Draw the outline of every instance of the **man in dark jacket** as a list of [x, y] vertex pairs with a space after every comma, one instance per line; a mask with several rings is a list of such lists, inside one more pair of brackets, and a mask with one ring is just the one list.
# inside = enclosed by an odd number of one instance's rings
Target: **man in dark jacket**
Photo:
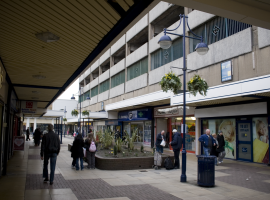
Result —
[[43, 172], [44, 182], [47, 182], [48, 180], [48, 162], [50, 158], [50, 185], [52, 185], [53, 184], [55, 168], [56, 164], [57, 156], [59, 154], [60, 150], [60, 141], [58, 135], [54, 133], [52, 124], [49, 124], [48, 127], [48, 133], [44, 135], [42, 142], [40, 155], [42, 160], [44, 159], [44, 167]]
[[163, 153], [163, 146], [160, 145], [162, 141], [164, 136], [164, 132], [166, 131], [162, 130], [161, 133], [157, 134], [156, 141], [156, 148], [157, 152], [162, 153]]
[[30, 136], [29, 126], [26, 131], [26, 137], [27, 135], [26, 141], [29, 141], [27, 140], [31, 141], [30, 140], [29, 136]]
[[180, 163], [179, 158], [180, 150], [182, 147], [182, 137], [180, 133], [179, 134], [175, 128], [173, 131], [172, 142], [170, 142], [170, 144], [172, 147], [174, 152], [175, 164], [174, 163], [175, 168], [173, 169], [179, 169], [180, 167]]
[[209, 156], [209, 155], [211, 151], [213, 146], [216, 146], [216, 143], [214, 139], [210, 134], [210, 130], [208, 128], [206, 131], [206, 134], [201, 135], [199, 139], [198, 140], [202, 143], [203, 147], [204, 155]]
[[218, 158], [218, 163], [220, 164], [222, 163], [225, 156], [226, 155], [225, 150], [225, 142], [224, 138], [223, 133], [222, 131], [219, 131], [219, 134], [217, 136], [217, 140], [219, 145], [218, 146], [216, 150], [219, 153]]

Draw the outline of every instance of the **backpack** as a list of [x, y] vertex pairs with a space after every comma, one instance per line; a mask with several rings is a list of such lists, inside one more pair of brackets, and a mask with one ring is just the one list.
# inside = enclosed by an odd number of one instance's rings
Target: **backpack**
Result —
[[93, 140], [90, 145], [89, 150], [91, 152], [96, 152], [96, 146]]
[[174, 166], [172, 161], [168, 156], [164, 161], [164, 168], [165, 166], [166, 170], [170, 170], [174, 168]]

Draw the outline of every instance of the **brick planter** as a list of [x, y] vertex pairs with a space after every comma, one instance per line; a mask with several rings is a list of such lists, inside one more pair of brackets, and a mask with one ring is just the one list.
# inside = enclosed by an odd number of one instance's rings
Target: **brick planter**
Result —
[[[103, 170], [125, 170], [144, 169], [151, 169], [154, 163], [154, 157], [138, 157], [118, 158], [113, 158], [101, 157], [97, 155], [95, 157], [95, 164], [96, 168]], [[162, 166], [163, 168], [165, 158], [169, 157], [168, 156], [163, 154], [162, 159]], [[174, 161], [174, 157], [173, 156], [169, 156], [172, 161]]]

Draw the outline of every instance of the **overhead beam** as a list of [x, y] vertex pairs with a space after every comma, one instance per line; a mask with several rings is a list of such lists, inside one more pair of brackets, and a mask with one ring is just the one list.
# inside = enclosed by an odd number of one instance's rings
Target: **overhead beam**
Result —
[[264, 96], [250, 95], [244, 95], [246, 96], [242, 96], [245, 97], [253, 98], [264, 99], [270, 99], [270, 97]]
[[20, 99], [20, 101], [27, 101], [38, 102], [42, 102], [47, 103], [45, 102], [49, 102], [51, 101], [38, 100], [32, 100], [24, 99]]
[[32, 88], [47, 89], [55, 89], [58, 90], [62, 88], [60, 87], [46, 86], [34, 85], [20, 84], [13, 84], [14, 87], [21, 87]]

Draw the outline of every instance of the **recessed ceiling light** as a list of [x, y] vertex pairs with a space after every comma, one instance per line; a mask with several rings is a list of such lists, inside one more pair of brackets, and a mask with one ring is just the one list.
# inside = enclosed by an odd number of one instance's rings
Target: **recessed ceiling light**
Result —
[[47, 77], [43, 75], [32, 75], [33, 78], [40, 79], [45, 79]]
[[43, 32], [35, 34], [36, 38], [42, 41], [47, 43], [52, 42], [53, 42], [57, 41], [61, 38], [57, 36], [50, 32]]

